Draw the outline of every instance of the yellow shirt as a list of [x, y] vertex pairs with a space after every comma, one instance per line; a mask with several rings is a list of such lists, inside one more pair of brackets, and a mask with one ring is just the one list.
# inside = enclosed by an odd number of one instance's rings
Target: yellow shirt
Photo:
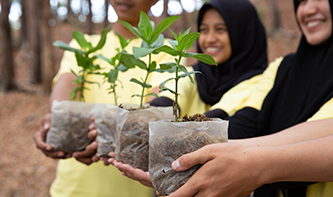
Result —
[[[123, 176], [119, 170], [112, 166], [106, 166], [101, 162], [94, 163], [89, 166], [83, 164], [77, 161], [73, 158], [59, 161], [57, 169], [56, 178], [53, 183], [50, 190], [51, 196], [56, 197], [129, 197], [133, 196], [138, 197], [145, 197], [154, 196], [156, 190], [143, 186], [138, 182]], [[139, 97], [130, 97], [134, 94], [140, 94], [142, 90], [140, 85], [128, 81], [132, 78], [142, 79], [145, 75], [145, 71], [138, 68], [133, 68], [124, 73], [119, 73], [118, 79], [122, 81], [123, 87], [118, 86], [116, 91], [119, 96], [118, 103], [130, 103], [139, 104]], [[103, 83], [103, 76], [92, 75], [86, 80], [99, 82], [100, 88], [95, 84], [87, 84], [86, 87], [90, 89], [84, 92], [84, 97], [86, 102], [97, 103], [107, 103], [114, 104], [114, 99], [112, 94], [108, 94], [108, 83]], [[76, 73], [79, 69], [75, 58], [74, 53], [66, 51], [62, 60], [60, 69], [54, 80], [55, 83], [61, 74], [71, 72], [70, 69], [73, 69]], [[101, 54], [109, 58], [113, 57], [116, 53], [115, 49], [120, 46], [117, 36], [112, 31], [108, 33], [105, 46], [95, 54]], [[170, 77], [170, 74], [165, 74], [153, 73], [148, 79], [148, 83], [157, 86], [161, 82]], [[151, 57], [158, 63], [173, 62], [174, 58], [168, 55], [162, 53]], [[103, 60], [97, 59], [94, 63], [98, 64], [102, 67], [104, 71], [108, 72], [111, 66]], [[132, 47], [141, 45], [141, 39], [134, 39], [126, 49], [129, 53], [132, 53]], [[101, 35], [92, 35], [85, 38], [95, 46]], [[70, 44], [77, 49], [78, 45], [74, 39]], [[148, 58], [143, 59], [146, 63]]]
[[[224, 110], [231, 117], [237, 110], [241, 109], [251, 92], [255, 84], [257, 84], [260, 78], [261, 74], [253, 77], [238, 84], [224, 94], [221, 98], [219, 102], [212, 106], [204, 102], [201, 98], [197, 89], [197, 84], [195, 78], [195, 74], [192, 75], [194, 83], [191, 83], [190, 78], [181, 78], [178, 83], [178, 90], [179, 92], [178, 101], [180, 109], [180, 117], [184, 116], [185, 114], [189, 115], [193, 115], [197, 113], [204, 113], [210, 110], [219, 109]], [[160, 96], [164, 96], [169, 98], [175, 101], [174, 95], [167, 91], [166, 91], [159, 94]], [[169, 83], [168, 88], [175, 90], [174, 83]], [[193, 71], [193, 67], [188, 67], [188, 72]]]
[[[252, 107], [260, 111], [264, 100], [266, 96], [273, 86], [277, 71], [283, 58], [278, 58], [270, 64], [263, 74], [259, 82], [256, 86], [251, 94], [250, 98], [245, 102], [244, 106]], [[308, 186], [306, 197], [333, 197], [333, 182], [327, 182], [325, 183], [319, 183]], [[319, 120], [324, 119], [333, 118], [333, 98], [328, 101], [310, 118], [307, 121]]]

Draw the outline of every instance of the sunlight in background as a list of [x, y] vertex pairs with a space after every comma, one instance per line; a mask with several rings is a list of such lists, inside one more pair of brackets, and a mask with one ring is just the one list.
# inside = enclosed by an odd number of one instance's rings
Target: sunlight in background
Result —
[[[190, 13], [196, 10], [199, 10], [203, 4], [203, 0], [169, 0], [167, 12], [170, 15], [179, 15], [183, 12], [183, 8], [186, 12]], [[70, 3], [71, 8], [74, 15], [79, 15], [78, 17], [80, 21], [84, 22], [89, 14], [89, 5], [87, 1], [75, 0], [71, 0]], [[10, 22], [15, 29], [19, 29], [21, 27], [20, 18], [22, 14], [20, 0], [13, 0], [10, 10], [9, 18]], [[100, 23], [104, 21], [105, 15], [105, 9], [104, 0], [93, 0], [92, 3], [92, 21], [95, 23]], [[67, 16], [67, 0], [50, 0], [50, 6], [52, 12], [57, 14], [61, 20], [65, 20]], [[159, 0], [151, 9], [151, 13], [156, 17], [160, 17], [163, 11], [164, 0]], [[108, 21], [111, 23], [117, 22], [118, 18], [112, 6], [109, 4], [108, 13]], [[54, 26], [57, 20], [51, 19], [48, 23], [52, 26]], [[1, 11], [1, 3], [0, 5], [0, 13]]]

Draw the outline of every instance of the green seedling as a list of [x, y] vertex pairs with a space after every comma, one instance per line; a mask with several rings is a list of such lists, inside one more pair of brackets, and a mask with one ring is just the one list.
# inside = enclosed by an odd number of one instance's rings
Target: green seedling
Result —
[[[175, 117], [175, 121], [177, 122], [179, 121], [178, 112], [178, 81], [182, 78], [189, 77], [191, 82], [194, 83], [191, 75], [197, 73], [201, 73], [198, 71], [194, 71], [188, 72], [185, 66], [181, 65], [181, 59], [191, 57], [208, 64], [217, 66], [217, 64], [213, 58], [209, 55], [205, 54], [193, 53], [187, 53], [186, 51], [190, 49], [190, 48], [198, 37], [199, 37], [200, 33], [196, 32], [190, 33], [190, 28], [183, 33], [184, 34], [180, 33], [178, 37], [173, 31], [169, 29], [173, 36], [174, 36], [175, 40], [169, 41], [171, 46], [163, 46], [155, 50], [167, 53], [171, 55], [176, 57], [174, 62], [167, 63], [163, 64], [160, 64], [160, 68], [162, 71], [175, 72], [175, 77], [168, 79], [161, 83], [159, 87], [161, 92], [166, 90], [170, 92], [175, 95], [175, 100], [173, 108], [173, 113]], [[176, 81], [175, 82], [175, 91], [165, 86], [167, 82], [172, 80]], [[179, 73], [181, 70], [182, 74]]]
[[72, 47], [65, 43], [61, 41], [54, 41], [53, 45], [61, 49], [76, 53], [75, 54], [76, 59], [79, 67], [82, 69], [76, 73], [71, 69], [71, 72], [76, 76], [76, 80], [73, 81], [74, 84], [78, 85], [77, 87], [73, 88], [70, 94], [70, 99], [73, 100], [75, 99], [77, 94], [79, 94], [78, 100], [84, 102], [83, 91], [89, 89], [83, 86], [86, 83], [100, 85], [96, 82], [86, 80], [87, 76], [91, 74], [99, 74], [99, 70], [101, 69], [99, 65], [94, 64], [94, 60], [98, 57], [90, 55], [100, 49], [105, 45], [107, 34], [109, 27], [106, 27], [101, 33], [101, 37], [99, 41], [94, 48], [91, 43], [86, 40], [83, 33], [79, 31], [73, 31], [72, 36], [77, 42], [80, 47], [80, 49]]
[[[152, 95], [158, 97], [157, 93], [151, 93], [144, 95], [146, 87], [151, 89], [152, 85], [148, 84], [147, 81], [149, 74], [156, 71], [161, 71], [158, 69], [156, 69], [157, 65], [155, 61], [152, 61], [152, 54], [157, 54], [162, 52], [158, 49], [164, 46], [164, 37], [162, 33], [164, 31], [173, 24], [175, 20], [179, 18], [178, 16], [167, 17], [162, 21], [154, 28], [155, 24], [152, 20], [151, 22], [149, 18], [142, 10], [140, 14], [140, 19], [138, 27], [132, 27], [128, 22], [122, 21], [118, 21], [122, 24], [138, 37], [142, 39], [141, 47], [133, 47], [133, 56], [127, 53], [123, 53], [121, 61], [123, 62], [125, 66], [129, 68], [133, 68], [133, 66], [137, 66], [141, 69], [146, 70], [146, 75], [144, 79], [139, 79], [131, 78], [130, 81], [135, 83], [141, 86], [142, 90], [141, 95], [136, 94], [131, 96], [140, 97], [140, 107], [142, 110], [143, 104], [143, 98], [147, 96]], [[148, 56], [148, 64], [140, 60], [140, 58]]]
[[[111, 65], [111, 69], [107, 72], [101, 73], [104, 77], [105, 81], [107, 81], [110, 85], [111, 86], [107, 89], [109, 90], [109, 94], [113, 93], [114, 95], [114, 102], [117, 107], [118, 104], [117, 99], [120, 97], [116, 95], [118, 94], [116, 92], [116, 87], [118, 86], [117, 82], [122, 83], [119, 79], [118, 81], [118, 75], [119, 71], [124, 72], [128, 70], [128, 67], [125, 66], [124, 63], [127, 64], [126, 60], [123, 60], [123, 56], [125, 56], [128, 54], [126, 50], [125, 49], [134, 38], [133, 38], [128, 41], [122, 36], [120, 34], [116, 33], [118, 37], [120, 42], [121, 48], [116, 48], [117, 54], [113, 57], [110, 59], [104, 56], [100, 55], [94, 55], [97, 57], [107, 62]], [[132, 61], [128, 66], [134, 67], [135, 63], [135, 61], [134, 60], [134, 65], [133, 65]]]

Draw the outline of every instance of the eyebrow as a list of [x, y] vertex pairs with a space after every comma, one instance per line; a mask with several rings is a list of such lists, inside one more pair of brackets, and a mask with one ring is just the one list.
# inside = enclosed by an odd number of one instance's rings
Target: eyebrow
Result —
[[[226, 26], [226, 25], [225, 21], [224, 23], [219, 23], [214, 25], [221, 25]], [[207, 27], [207, 24], [203, 23], [201, 23], [200, 26], [202, 25], [206, 25]]]

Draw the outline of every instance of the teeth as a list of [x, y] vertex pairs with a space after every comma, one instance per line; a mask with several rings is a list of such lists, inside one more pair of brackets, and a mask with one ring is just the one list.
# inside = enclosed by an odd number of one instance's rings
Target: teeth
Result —
[[316, 26], [322, 23], [321, 21], [315, 21], [314, 22], [310, 22], [307, 24], [308, 25], [306, 26], [310, 28]]
[[206, 51], [209, 52], [215, 52], [219, 51], [219, 48], [206, 48]]

